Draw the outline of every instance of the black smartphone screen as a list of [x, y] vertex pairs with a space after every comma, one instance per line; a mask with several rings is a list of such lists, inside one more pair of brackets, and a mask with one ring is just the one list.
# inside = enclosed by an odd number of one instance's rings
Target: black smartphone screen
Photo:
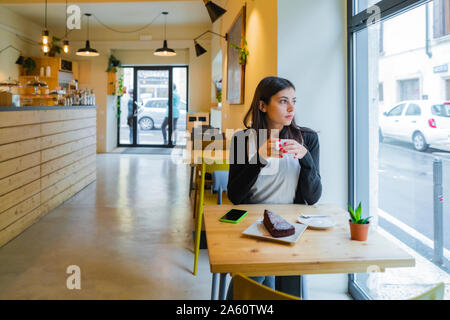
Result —
[[220, 219], [223, 220], [236, 221], [238, 220], [248, 212], [243, 210], [232, 209], [231, 211], [230, 211], [224, 216]]

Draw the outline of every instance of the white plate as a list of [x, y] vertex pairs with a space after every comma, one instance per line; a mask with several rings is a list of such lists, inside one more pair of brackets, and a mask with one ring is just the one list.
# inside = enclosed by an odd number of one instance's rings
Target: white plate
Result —
[[269, 232], [264, 225], [262, 220], [258, 220], [245, 230], [242, 234], [253, 237], [271, 240], [284, 243], [291, 244], [291, 245], [295, 244], [303, 233], [308, 227], [304, 225], [295, 224], [291, 224], [295, 227], [295, 234], [287, 237], [276, 238], [271, 236]]
[[315, 229], [321, 230], [328, 229], [334, 227], [336, 223], [335, 222], [331, 217], [315, 218], [311, 218], [307, 219], [300, 216], [296, 219], [302, 224], [305, 225], [310, 228]]

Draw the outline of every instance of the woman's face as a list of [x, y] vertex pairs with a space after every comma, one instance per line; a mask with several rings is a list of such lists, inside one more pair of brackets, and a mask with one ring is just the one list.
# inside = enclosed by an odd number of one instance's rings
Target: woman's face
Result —
[[294, 118], [295, 110], [296, 97], [295, 96], [295, 90], [292, 88], [288, 88], [279, 92], [272, 97], [268, 105], [261, 101], [260, 104], [260, 110], [266, 114], [266, 118], [267, 124], [270, 129], [277, 129], [282, 130], [286, 126], [290, 126]]

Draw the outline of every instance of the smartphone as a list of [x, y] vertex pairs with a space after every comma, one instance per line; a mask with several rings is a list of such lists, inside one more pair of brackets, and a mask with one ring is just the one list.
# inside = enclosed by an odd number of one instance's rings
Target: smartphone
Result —
[[233, 209], [226, 214], [218, 221], [224, 222], [231, 223], [237, 223], [241, 220], [247, 215], [248, 211]]

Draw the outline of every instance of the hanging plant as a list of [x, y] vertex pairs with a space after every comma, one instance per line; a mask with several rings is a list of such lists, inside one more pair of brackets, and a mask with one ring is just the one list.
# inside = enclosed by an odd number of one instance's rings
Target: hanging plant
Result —
[[231, 43], [230, 46], [235, 49], [238, 50], [239, 54], [239, 64], [243, 66], [246, 66], [248, 60], [249, 52], [247, 46], [247, 42], [245, 38], [243, 37], [241, 37], [242, 42], [242, 46], [239, 46], [235, 44]]
[[51, 57], [55, 57], [56, 55], [61, 53], [62, 48], [60, 45], [60, 43], [61, 39], [54, 36], [53, 35], [50, 45], [50, 49], [48, 53], [48, 56]]
[[117, 111], [117, 115], [116, 113], [117, 118], [120, 118], [121, 112], [121, 98], [124, 94], [124, 91], [126, 91], [126, 89], [123, 85], [124, 80], [124, 76], [122, 72], [121, 72], [117, 82], [117, 84], [116, 89], [117, 87], [116, 95], [117, 99], [116, 100], [117, 106], [116, 104]]
[[107, 72], [113, 71], [115, 74], [121, 66], [121, 61], [117, 59], [114, 55], [110, 55], [108, 65], [108, 67], [106, 71]]

